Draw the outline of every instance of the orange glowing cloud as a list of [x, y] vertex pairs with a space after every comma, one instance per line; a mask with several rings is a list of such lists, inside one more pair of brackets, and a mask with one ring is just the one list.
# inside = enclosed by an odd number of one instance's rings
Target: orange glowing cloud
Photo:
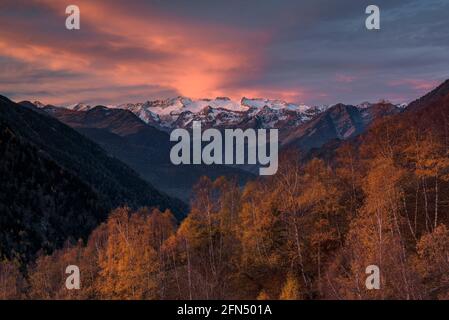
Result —
[[[0, 48], [3, 55], [52, 72], [63, 71], [75, 74], [88, 75], [77, 79], [66, 79], [63, 84], [47, 82], [48, 90], [59, 91], [63, 96], [49, 98], [49, 103], [60, 103], [74, 99], [81, 100], [90, 98], [93, 92], [85, 92], [78, 97], [70, 97], [70, 88], [86, 88], [126, 86], [130, 87], [151, 86], [168, 89], [179, 94], [195, 98], [223, 95], [236, 95], [221, 86], [235, 77], [247, 73], [254, 75], [260, 70], [264, 60], [256, 52], [269, 38], [266, 33], [245, 31], [217, 25], [213, 27], [202, 25], [200, 21], [185, 21], [181, 16], [177, 22], [175, 17], [165, 17], [153, 10], [144, 16], [126, 15], [126, 8], [107, 2], [77, 1], [81, 14], [81, 31], [67, 31], [61, 22], [58, 39], [41, 33], [31, 38], [22, 30], [31, 26], [23, 25], [0, 34]], [[63, 22], [65, 7], [59, 2], [43, 0], [38, 3], [49, 8]], [[42, 91], [46, 84], [40, 84]], [[66, 94], [61, 86], [66, 86]], [[76, 32], [82, 33], [81, 39]], [[87, 32], [93, 32], [92, 37]]]
[[[348, 28], [348, 22], [360, 23], [360, 15], [345, 5], [312, 1], [287, 0], [281, 3], [255, 0], [236, 1], [130, 0], [30, 0], [26, 1], [0, 0], [0, 93], [15, 100], [36, 99], [59, 105], [81, 102], [104, 104], [113, 104], [184, 95], [193, 98], [211, 98], [222, 95], [239, 100], [242, 96], [282, 99], [294, 102], [329, 104], [339, 101], [351, 103], [382, 98], [410, 101], [446, 77], [444, 70], [448, 50], [443, 46], [435, 47], [429, 43], [440, 43], [444, 34], [430, 34], [422, 44], [415, 43], [415, 39], [408, 39], [413, 33], [422, 34], [428, 27], [424, 27], [425, 19], [411, 31], [408, 27], [383, 35], [385, 45], [379, 47], [357, 28]], [[69, 30], [65, 29], [66, 7], [74, 2], [81, 10], [81, 30]]]

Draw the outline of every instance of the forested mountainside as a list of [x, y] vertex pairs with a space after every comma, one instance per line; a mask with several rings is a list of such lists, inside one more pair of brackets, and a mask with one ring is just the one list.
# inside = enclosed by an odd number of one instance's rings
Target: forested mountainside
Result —
[[[170, 142], [168, 133], [160, 129], [168, 130], [168, 128], [148, 121], [158, 116], [153, 113], [155, 108], [171, 119], [170, 128], [184, 128], [191, 129], [192, 121], [201, 121], [203, 128], [213, 127], [220, 129], [229, 128], [252, 129], [265, 128], [278, 128], [281, 149], [299, 148], [304, 152], [319, 148], [333, 141], [342, 141], [353, 138], [365, 131], [376, 119], [401, 112], [403, 108], [386, 102], [356, 106], [340, 104], [327, 108], [300, 106], [266, 100], [242, 100], [245, 111], [238, 109], [236, 104], [227, 99], [201, 100], [200, 104], [189, 112], [183, 104], [179, 106], [171, 100], [165, 101], [168, 105], [155, 107], [151, 105], [129, 105], [114, 107], [78, 105], [65, 108], [48, 105], [37, 102], [32, 103], [25, 101], [20, 104], [44, 111], [80, 132], [97, 143], [107, 151], [136, 170], [142, 177], [159, 189], [189, 202], [193, 186], [202, 175], [214, 179], [220, 176], [237, 177], [241, 186], [254, 176], [249, 172], [258, 172], [258, 166], [230, 166], [212, 165], [178, 166], [171, 164], [169, 157], [170, 148], [174, 143]], [[177, 103], [191, 103], [177, 99]], [[173, 109], [173, 102], [178, 109]]]
[[0, 225], [2, 231], [0, 237], [0, 252], [2, 257], [14, 257], [25, 260], [29, 259], [40, 249], [48, 252], [62, 245], [66, 240], [86, 237], [92, 229], [105, 219], [111, 209], [125, 205], [135, 208], [144, 206], [159, 207], [163, 210], [169, 208], [181, 219], [186, 207], [182, 202], [162, 194], [140, 178], [136, 173], [123, 163], [109, 156], [100, 147], [72, 129], [44, 113], [14, 103], [4, 97], [0, 97], [0, 169], [2, 178], [0, 182]]
[[171, 163], [169, 155], [174, 142], [170, 142], [169, 134], [145, 123], [129, 110], [107, 108], [103, 106], [98, 106], [85, 111], [72, 110], [51, 106], [47, 106], [40, 109], [64, 123], [70, 126], [101, 146], [106, 151], [127, 164], [158, 189], [188, 202], [194, 185], [203, 175], [215, 179], [221, 176], [237, 177], [241, 185], [254, 177], [251, 173], [230, 166], [212, 165], [179, 166]]
[[[15, 261], [5, 261], [0, 264], [0, 273], [6, 285], [0, 288], [0, 295], [7, 298], [82, 299], [371, 299], [448, 299], [449, 295], [449, 165], [449, 94], [436, 97], [432, 95], [420, 100], [421, 107], [376, 120], [366, 132], [337, 146], [332, 161], [314, 158], [303, 164], [297, 150], [283, 154], [278, 174], [248, 182], [242, 190], [235, 181], [223, 178], [213, 181], [203, 177], [196, 186], [189, 215], [178, 225], [169, 211], [117, 209], [91, 234], [88, 243], [68, 246], [49, 255], [43, 254], [21, 274]], [[86, 278], [80, 291], [63, 290], [64, 275], [61, 271], [68, 264], [77, 264]], [[381, 273], [379, 290], [366, 290], [366, 266], [377, 265]]]

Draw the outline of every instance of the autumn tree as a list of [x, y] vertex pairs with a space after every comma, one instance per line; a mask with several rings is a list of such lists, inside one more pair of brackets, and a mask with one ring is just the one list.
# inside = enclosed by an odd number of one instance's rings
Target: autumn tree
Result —
[[[84, 249], [81, 241], [75, 247], [67, 243], [65, 247], [54, 252], [50, 255], [40, 254], [36, 260], [28, 269], [28, 279], [30, 287], [29, 296], [34, 299], [47, 299], [51, 300], [56, 299], [85, 299], [89, 298], [85, 290], [68, 290], [66, 287], [66, 279], [69, 275], [66, 272], [66, 268], [70, 265], [75, 265], [79, 267], [85, 260], [82, 253]], [[82, 287], [84, 287], [83, 279], [81, 278]], [[84, 269], [80, 268], [81, 272]]]
[[171, 269], [170, 262], [171, 258], [170, 253], [164, 247], [166, 242], [171, 236], [175, 234], [177, 225], [176, 226], [176, 221], [172, 213], [168, 210], [162, 212], [156, 208], [151, 210], [144, 208], [136, 213], [146, 217], [146, 222], [149, 232], [149, 245], [157, 252], [159, 272], [158, 270], [158, 297], [162, 299], [166, 298], [169, 293], [170, 287], [170, 280], [169, 273]]
[[431, 233], [423, 235], [417, 244], [418, 259], [417, 262], [417, 270], [422, 274], [425, 293], [430, 298], [449, 299], [449, 266], [448, 262], [449, 252], [449, 231], [446, 225], [438, 225]]
[[179, 285], [186, 289], [177, 291], [184, 293], [184, 298], [223, 298], [232, 296], [235, 291], [231, 289], [234, 282], [233, 274], [239, 259], [239, 245], [236, 234], [240, 227], [238, 217], [240, 202], [240, 191], [236, 181], [222, 178], [212, 181], [204, 176], [195, 187], [190, 213], [180, 226], [175, 238], [169, 240], [170, 245], [167, 245], [167, 250], [171, 250], [173, 264], [177, 264], [186, 281]]
[[5, 260], [0, 262], [0, 300], [4, 300], [13, 299], [15, 300], [20, 299], [24, 299], [26, 296], [27, 283], [20, 270], [18, 262]]
[[285, 245], [285, 230], [282, 222], [280, 218], [280, 213], [275, 203], [276, 199], [275, 192], [271, 184], [263, 181], [248, 182], [242, 193], [242, 204], [239, 217], [240, 223], [240, 227], [238, 235], [242, 250], [241, 259], [239, 266], [242, 285], [241, 289], [248, 297], [255, 298], [262, 294], [262, 296], [278, 296], [277, 288], [282, 280], [283, 276], [282, 270], [285, 266], [287, 260], [282, 258], [282, 249]]
[[[405, 156], [412, 168], [418, 182], [417, 185], [416, 201], [419, 201], [418, 194], [419, 190], [422, 190], [422, 197], [424, 205], [425, 223], [425, 231], [429, 232], [439, 224], [439, 209], [441, 205], [441, 183], [447, 183], [449, 180], [449, 156], [448, 151], [444, 143], [435, 136], [430, 133], [425, 133], [421, 134], [415, 129], [408, 134], [412, 136], [411, 142], [404, 150]], [[415, 209], [418, 210], [418, 205]]]
[[301, 295], [300, 294], [300, 289], [298, 279], [296, 276], [290, 273], [289, 275], [288, 273], [286, 280], [279, 297], [280, 300], [296, 300], [300, 299]]
[[[412, 258], [404, 232], [406, 225], [404, 221], [401, 203], [401, 196], [404, 171], [396, 166], [391, 158], [380, 157], [373, 160], [371, 169], [364, 180], [364, 190], [366, 197], [365, 202], [356, 219], [352, 221], [345, 245], [345, 249], [340, 252], [344, 256], [339, 258], [344, 268], [340, 269], [334, 281], [329, 278], [335, 295], [342, 298], [357, 299], [365, 299], [369, 298], [380, 299], [394, 298], [411, 299], [421, 298], [417, 285], [418, 280], [412, 271], [411, 264]], [[367, 290], [365, 286], [366, 275], [365, 270], [368, 265], [377, 265], [381, 272], [381, 290]]]
[[97, 282], [97, 286], [101, 298], [116, 299], [154, 299], [158, 298], [159, 290], [158, 273], [160, 269], [158, 256], [156, 251], [150, 244], [151, 234], [146, 215], [140, 214], [132, 213], [129, 208], [120, 208], [113, 211], [107, 222], [107, 230], [108, 236], [106, 246], [99, 256], [99, 264], [101, 268]]

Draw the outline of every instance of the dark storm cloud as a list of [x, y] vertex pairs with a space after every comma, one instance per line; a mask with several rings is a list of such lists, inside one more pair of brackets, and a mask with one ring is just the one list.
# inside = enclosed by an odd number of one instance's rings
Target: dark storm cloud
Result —
[[[436, 83], [448, 77], [447, 67], [449, 60], [449, 34], [444, 30], [449, 30], [449, 21], [446, 16], [449, 11], [449, 2], [433, 1], [420, 2], [416, 1], [391, 2], [377, 2], [381, 9], [381, 30], [373, 32], [365, 30], [364, 23], [366, 15], [360, 14], [365, 5], [362, 1], [353, 1], [341, 6], [339, 1], [319, 12], [319, 7], [307, 8], [306, 12], [315, 17], [306, 19], [307, 28], [304, 28], [300, 17], [293, 23], [278, 31], [270, 47], [266, 49], [269, 58], [262, 77], [257, 80], [258, 85], [269, 87], [271, 83], [283, 88], [287, 86], [301, 88], [327, 96], [312, 101], [319, 103], [331, 103], [336, 100], [351, 103], [356, 103], [366, 99], [388, 98], [410, 100], [425, 92]], [[237, 79], [236, 85], [257, 85], [252, 81], [246, 84], [244, 79]]]

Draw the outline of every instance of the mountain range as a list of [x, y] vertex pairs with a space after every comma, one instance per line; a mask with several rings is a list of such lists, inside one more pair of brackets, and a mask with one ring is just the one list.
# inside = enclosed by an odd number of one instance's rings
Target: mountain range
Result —
[[[352, 105], [338, 104], [323, 108], [300, 106], [260, 99], [250, 107], [245, 99], [246, 110], [238, 110], [238, 105], [225, 98], [217, 99], [230, 105], [226, 108], [213, 103], [176, 114], [173, 110], [167, 114], [172, 120], [170, 127], [162, 128], [160, 123], [145, 121], [133, 108], [78, 105], [66, 107], [59, 107], [24, 101], [16, 103], [0, 95], [0, 230], [0, 258], [16, 260], [23, 265], [34, 260], [39, 252], [50, 253], [80, 239], [84, 241], [106, 219], [113, 208], [124, 206], [135, 208], [146, 206], [172, 210], [180, 224], [189, 208], [172, 195], [181, 194], [187, 202], [193, 185], [203, 174], [213, 178], [220, 175], [237, 177], [241, 185], [254, 177], [249, 168], [222, 166], [174, 166], [169, 162], [168, 153], [171, 147], [169, 132], [174, 127], [190, 128], [180, 120], [181, 114], [197, 117], [207, 126], [242, 128], [260, 128], [276, 126], [280, 129], [281, 153], [291, 148], [299, 149], [308, 155], [308, 159], [318, 157], [330, 159], [325, 166], [339, 163], [335, 171], [339, 180], [319, 178], [317, 185], [327, 189], [327, 184], [345, 190], [337, 202], [348, 228], [364, 226], [365, 216], [353, 216], [353, 201], [357, 204], [364, 190], [377, 195], [384, 186], [384, 168], [384, 160], [379, 164], [372, 159], [385, 159], [377, 155], [384, 153], [397, 161], [392, 171], [386, 171], [397, 184], [395, 169], [403, 176], [404, 218], [414, 217], [414, 227], [410, 223], [404, 230], [418, 230], [432, 224], [448, 224], [447, 208], [448, 182], [447, 152], [448, 140], [449, 80], [436, 88], [407, 106], [391, 104], [385, 101]], [[262, 205], [264, 197], [278, 197], [273, 206], [283, 202], [291, 186], [272, 190], [272, 181], [283, 184], [282, 175], [254, 181], [264, 186], [258, 198]], [[425, 184], [424, 176], [434, 176], [434, 187]], [[309, 163], [307, 171], [315, 175], [317, 162]], [[364, 188], [371, 183], [369, 179], [377, 179], [374, 190]], [[278, 214], [269, 201], [268, 214]], [[315, 230], [317, 225], [310, 222], [310, 227], [302, 230]], [[314, 184], [300, 187], [314, 191]], [[355, 161], [355, 166], [350, 168], [348, 163], [341, 161]], [[365, 212], [364, 205], [355, 211]], [[238, 115], [239, 120], [225, 115]], [[417, 167], [415, 163], [420, 163], [426, 170]], [[378, 202], [377, 196], [368, 201]], [[193, 208], [201, 203], [193, 201]], [[328, 210], [320, 205], [317, 210]], [[281, 244], [283, 239], [280, 235], [277, 239]], [[357, 170], [349, 173], [345, 169]]]
[[[195, 100], [182, 96], [162, 100], [154, 100], [141, 103], [130, 103], [115, 105], [110, 105], [104, 108], [128, 110], [132, 112], [144, 122], [163, 131], [169, 132], [175, 128], [191, 128], [193, 121], [201, 121], [203, 127], [226, 128], [240, 127], [277, 128], [282, 130], [294, 128], [309, 121], [330, 109], [341, 104], [337, 104], [333, 106], [310, 106], [303, 104], [296, 104], [283, 101], [257, 98], [251, 99], [244, 97], [238, 102], [226, 97], [218, 97], [214, 99], [203, 99]], [[50, 106], [37, 101], [33, 104], [39, 108], [47, 109], [58, 108], [75, 111], [88, 111], [96, 107], [82, 103], [59, 107]], [[366, 101], [355, 107], [362, 113], [370, 113], [366, 111], [379, 104], [373, 104]], [[393, 105], [398, 109], [404, 109], [407, 104]], [[392, 105], [386, 102], [380, 102], [384, 104]]]
[[[161, 190], [188, 203], [193, 186], [203, 175], [214, 179], [222, 175], [236, 177], [242, 185], [250, 179], [254, 177], [252, 173], [228, 166], [214, 165], [177, 166], [172, 164], [169, 155], [174, 142], [170, 142], [169, 133], [146, 123], [129, 110], [98, 106], [81, 111], [51, 106], [41, 106], [40, 111], [48, 114], [75, 129], [86, 137], [98, 144], [112, 156], [127, 164], [137, 172], [147, 181]], [[22, 106], [30, 103], [21, 102]]]
[[143, 103], [112, 106], [91, 106], [84, 104], [63, 107], [34, 102], [23, 101], [17, 104], [4, 97], [0, 96], [0, 135], [1, 149], [0, 170], [3, 178], [0, 187], [0, 222], [3, 232], [0, 241], [0, 255], [28, 259], [39, 249], [51, 251], [68, 239], [83, 238], [106, 217], [110, 209], [124, 205], [132, 207], [156, 206], [163, 210], [169, 208], [182, 220], [193, 186], [203, 174], [213, 179], [221, 175], [236, 177], [241, 185], [254, 177], [251, 168], [243, 167], [197, 165], [193, 166], [173, 166], [168, 158], [172, 144], [169, 140], [169, 131], [175, 128], [190, 128], [193, 120], [202, 121], [204, 127], [227, 128], [279, 128], [281, 149], [298, 148], [305, 153], [318, 154], [327, 148], [336, 148], [340, 142], [350, 140], [365, 132], [379, 119], [438, 104], [449, 97], [449, 80], [435, 89], [408, 105], [395, 105], [385, 101], [361, 104], [356, 106], [341, 104], [325, 107], [312, 107], [288, 103], [278, 100], [244, 98], [238, 103], [226, 98], [195, 100], [180, 97]]
[[319, 148], [330, 141], [350, 139], [365, 131], [375, 119], [402, 112], [406, 105], [394, 105], [385, 101], [374, 103], [365, 102], [357, 106], [338, 104], [331, 106], [309, 106], [302, 104], [294, 104], [279, 100], [241, 98], [240, 103], [225, 97], [196, 100], [183, 97], [177, 97], [172, 99], [148, 101], [144, 103], [124, 104], [113, 106], [92, 106], [82, 103], [63, 107], [59, 107], [36, 102], [33, 105], [79, 131], [119, 159], [129, 165], [138, 172], [148, 181], [169, 194], [188, 201], [192, 187], [202, 174], [214, 178], [221, 175], [231, 175], [239, 177], [241, 183], [246, 182], [259, 167], [253, 165], [225, 166], [206, 166], [202, 165], [185, 167], [172, 165], [169, 159], [169, 151], [172, 145], [169, 141], [168, 133], [177, 127], [191, 130], [193, 121], [201, 121], [203, 129], [214, 127], [220, 130], [227, 128], [253, 129], [270, 128], [278, 128], [281, 148], [299, 147], [305, 154], [312, 149]]

